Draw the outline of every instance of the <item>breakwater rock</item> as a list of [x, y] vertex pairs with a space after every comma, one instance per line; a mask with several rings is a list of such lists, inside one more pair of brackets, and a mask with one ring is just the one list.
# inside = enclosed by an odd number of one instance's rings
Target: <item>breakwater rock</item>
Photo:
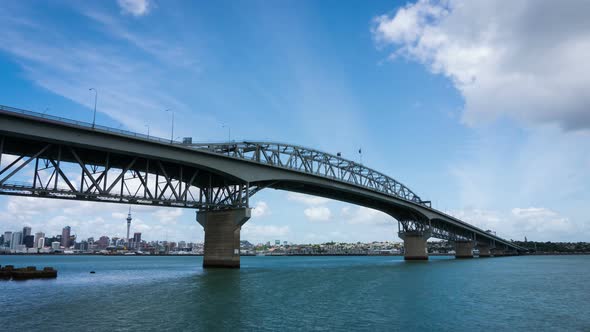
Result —
[[57, 278], [57, 270], [51, 267], [45, 267], [41, 270], [37, 270], [36, 266], [31, 266], [23, 268], [16, 268], [12, 265], [3, 266], [5, 267], [0, 266], [0, 279], [7, 280], [13, 279], [14, 280], [42, 279], [53, 278]]

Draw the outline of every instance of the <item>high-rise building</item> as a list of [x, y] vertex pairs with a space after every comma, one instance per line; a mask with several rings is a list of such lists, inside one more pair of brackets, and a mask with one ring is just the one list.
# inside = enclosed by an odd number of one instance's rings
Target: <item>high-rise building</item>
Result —
[[17, 249], [17, 246], [21, 245], [23, 237], [22, 236], [22, 232], [14, 232], [13, 234], [12, 232], [12, 237], [10, 245], [11, 250], [12, 249]]
[[136, 249], [140, 249], [141, 241], [141, 233], [139, 232], [135, 232], [134, 235], [133, 242], [134, 246]]
[[12, 239], [12, 232], [8, 231], [4, 233], [4, 247], [10, 247], [10, 243]]
[[33, 248], [34, 246], [34, 236], [32, 235], [26, 235], [28, 236], [24, 236], [23, 239], [22, 244], [27, 248]]
[[36, 239], [35, 244], [37, 249], [43, 249], [45, 246], [45, 238], [43, 237], [39, 237], [41, 238]]
[[31, 227], [26, 226], [24, 227], [23, 228], [23, 232], [22, 230], [23, 236], [23, 240], [28, 236], [32, 235], [31, 234]]
[[67, 248], [69, 247], [71, 227], [69, 226], [65, 226], [62, 231], [61, 242], [61, 246], [65, 247], [63, 248]]
[[45, 234], [42, 232], [37, 232], [36, 234], [35, 232], [34, 243], [35, 248], [39, 248], [40, 249], [44, 247], [44, 239], [43, 242], [39, 247], [40, 239], [45, 238]]
[[109, 237], [105, 236], [101, 236], [97, 242], [99, 248], [104, 249], [108, 247], [110, 243], [110, 241]]

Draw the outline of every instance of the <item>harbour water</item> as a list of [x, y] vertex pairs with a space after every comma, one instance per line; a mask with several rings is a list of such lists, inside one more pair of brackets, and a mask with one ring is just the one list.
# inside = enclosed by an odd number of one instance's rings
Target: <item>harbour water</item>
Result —
[[0, 256], [0, 264], [48, 266], [57, 268], [60, 276], [53, 280], [0, 281], [0, 323], [5, 331], [317, 331], [393, 331], [397, 330], [446, 331], [475, 331], [487, 329], [530, 331], [590, 331], [590, 256], [537, 256], [458, 260], [446, 257], [432, 257], [430, 261], [406, 263], [399, 257], [242, 257], [242, 268], [238, 270], [202, 270], [202, 257]]

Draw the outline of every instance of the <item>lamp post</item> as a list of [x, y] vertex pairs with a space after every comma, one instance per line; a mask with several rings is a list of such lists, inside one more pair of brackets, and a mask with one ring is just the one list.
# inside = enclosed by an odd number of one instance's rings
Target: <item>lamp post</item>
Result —
[[172, 117], [171, 132], [171, 138], [170, 143], [173, 143], [174, 133], [174, 111], [170, 109], [166, 109], [165, 112], [170, 112], [172, 113]]
[[149, 124], [145, 124], [145, 127], [147, 127], [147, 137], [149, 140], [150, 134], [150, 128]]
[[222, 124], [222, 128], [228, 128], [228, 144], [231, 143], [231, 129], [228, 125], [224, 124]]
[[95, 93], [95, 98], [94, 109], [93, 118], [92, 127], [94, 130], [95, 126], [96, 113], [97, 97], [97, 90], [94, 88], [90, 88], [89, 91], [92, 91], [92, 89]]

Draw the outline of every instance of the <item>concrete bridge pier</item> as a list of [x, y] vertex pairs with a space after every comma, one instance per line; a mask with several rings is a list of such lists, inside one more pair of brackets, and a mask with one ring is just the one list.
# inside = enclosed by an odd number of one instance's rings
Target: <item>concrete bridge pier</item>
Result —
[[479, 251], [479, 258], [486, 258], [491, 257], [490, 246], [486, 244], [479, 244], [478, 243], [477, 248]]
[[493, 248], [491, 252], [492, 252], [493, 257], [500, 257], [504, 256], [504, 250], [497, 248]]
[[398, 234], [400, 238], [404, 241], [404, 260], [428, 260], [428, 256], [426, 242], [430, 236], [430, 232], [418, 231], [409, 231], [405, 232], [399, 232]]
[[473, 254], [474, 242], [470, 240], [456, 240], [455, 243], [455, 258], [473, 258]]
[[203, 226], [205, 233], [203, 267], [240, 268], [240, 236], [241, 226], [251, 217], [251, 209], [247, 208], [232, 209], [212, 211], [202, 211], [197, 213], [197, 221]]

